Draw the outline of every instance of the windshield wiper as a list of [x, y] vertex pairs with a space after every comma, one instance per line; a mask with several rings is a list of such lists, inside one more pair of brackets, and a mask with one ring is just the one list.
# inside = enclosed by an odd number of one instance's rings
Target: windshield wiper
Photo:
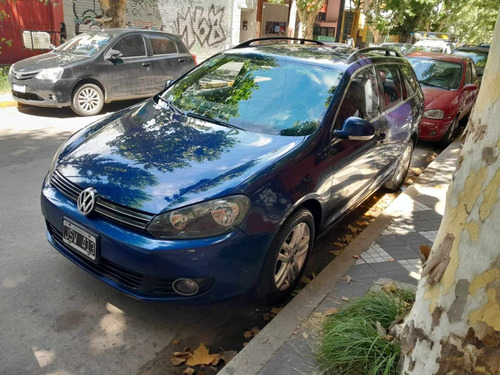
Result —
[[166, 99], [161, 96], [162, 95], [157, 94], [156, 97], [168, 105], [172, 111], [178, 114], [185, 115], [186, 115], [185, 113], [175, 106], [172, 102], [172, 101]]
[[216, 118], [213, 118], [203, 115], [192, 112], [187, 112], [183, 114], [185, 115], [194, 118], [209, 122], [228, 127], [233, 128], [240, 130], [245, 130], [241, 128], [224, 121]]
[[427, 86], [435, 87], [440, 88], [447, 89], [447, 88], [442, 86], [430, 83], [426, 81], [418, 81], [421, 83]]

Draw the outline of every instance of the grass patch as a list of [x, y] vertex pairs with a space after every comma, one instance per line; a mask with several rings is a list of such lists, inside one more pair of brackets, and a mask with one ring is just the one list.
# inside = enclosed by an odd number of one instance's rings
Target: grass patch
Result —
[[352, 375], [397, 375], [400, 352], [400, 346], [388, 334], [389, 327], [396, 317], [403, 317], [408, 312], [415, 297], [411, 291], [399, 290], [394, 293], [378, 292], [370, 292], [361, 298], [353, 300], [351, 304], [344, 307], [336, 314], [328, 318], [324, 326], [324, 335], [318, 353], [319, 362], [325, 368], [325, 374]]
[[7, 80], [8, 73], [10, 66], [2, 66], [4, 67], [0, 67], [0, 94], [4, 94], [10, 92], [10, 87]]

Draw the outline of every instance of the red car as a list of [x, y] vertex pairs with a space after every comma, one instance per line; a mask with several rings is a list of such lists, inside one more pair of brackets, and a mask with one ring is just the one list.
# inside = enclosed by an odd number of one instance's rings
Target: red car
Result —
[[453, 133], [459, 121], [470, 113], [478, 94], [479, 84], [473, 60], [462, 56], [437, 53], [414, 52], [406, 56], [413, 67], [423, 91], [425, 104], [424, 111], [420, 124], [420, 132], [419, 139], [440, 142], [443, 146], [448, 145], [451, 141]]

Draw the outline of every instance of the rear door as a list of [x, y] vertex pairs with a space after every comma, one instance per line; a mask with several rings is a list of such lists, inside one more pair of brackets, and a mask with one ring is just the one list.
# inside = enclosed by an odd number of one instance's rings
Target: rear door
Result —
[[400, 158], [411, 135], [412, 127], [412, 105], [409, 99], [407, 90], [399, 70], [398, 64], [382, 64], [377, 67], [378, 77], [383, 93], [383, 104], [384, 118], [387, 124], [386, 139], [384, 150], [384, 164], [383, 168], [388, 174], [394, 165]]
[[364, 119], [372, 123], [375, 129], [375, 137], [367, 141], [362, 141], [332, 138], [330, 149], [333, 176], [331, 193], [332, 211], [336, 214], [330, 218], [333, 220], [366, 195], [377, 180], [384, 162], [384, 149], [386, 126], [384, 119], [380, 116], [381, 112], [380, 92], [374, 68], [370, 67], [357, 73], [352, 79], [337, 113], [333, 129], [341, 129], [345, 120], [350, 117], [356, 117]]
[[121, 58], [108, 62], [107, 67], [107, 73], [109, 82], [108, 97], [113, 99], [146, 96], [151, 92], [151, 86], [153, 85], [154, 77], [149, 56], [147, 54], [146, 44], [143, 36], [138, 33], [133, 35], [127, 35], [118, 40], [111, 48], [122, 53]]
[[181, 75], [184, 71], [184, 67], [188, 65], [187, 57], [182, 56], [174, 39], [166, 35], [161, 35], [149, 34], [148, 37], [151, 47], [152, 54], [151, 59], [151, 66], [155, 79], [153, 86], [151, 88], [153, 94], [164, 88], [166, 81], [175, 79]]

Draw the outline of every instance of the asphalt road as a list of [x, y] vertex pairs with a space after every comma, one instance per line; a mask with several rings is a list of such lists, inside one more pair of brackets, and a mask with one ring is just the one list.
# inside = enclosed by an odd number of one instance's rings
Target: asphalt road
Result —
[[[262, 315], [271, 307], [259, 306], [254, 300], [242, 299], [206, 306], [177, 306], [137, 301], [124, 295], [87, 274], [62, 256], [49, 245], [45, 237], [45, 227], [39, 204], [40, 187], [53, 155], [59, 144], [73, 132], [104, 115], [87, 118], [76, 117], [69, 109], [25, 108], [21, 111], [14, 107], [0, 110], [0, 374], [181, 374], [183, 367], [172, 368], [169, 363], [170, 354], [187, 346], [194, 348], [202, 342], [213, 352], [224, 350], [241, 350], [244, 341], [242, 333], [253, 327], [263, 327], [266, 323]], [[307, 274], [317, 273], [334, 257], [328, 252], [336, 238], [345, 234], [346, 223], [359, 218], [382, 195], [378, 195], [331, 230], [318, 241]], [[420, 167], [427, 164], [429, 155], [436, 149], [430, 144], [421, 144], [416, 149], [413, 164]], [[104, 111], [109, 113], [134, 103], [126, 102], [106, 106]], [[214, 373], [212, 369], [204, 369], [207, 374]]]

